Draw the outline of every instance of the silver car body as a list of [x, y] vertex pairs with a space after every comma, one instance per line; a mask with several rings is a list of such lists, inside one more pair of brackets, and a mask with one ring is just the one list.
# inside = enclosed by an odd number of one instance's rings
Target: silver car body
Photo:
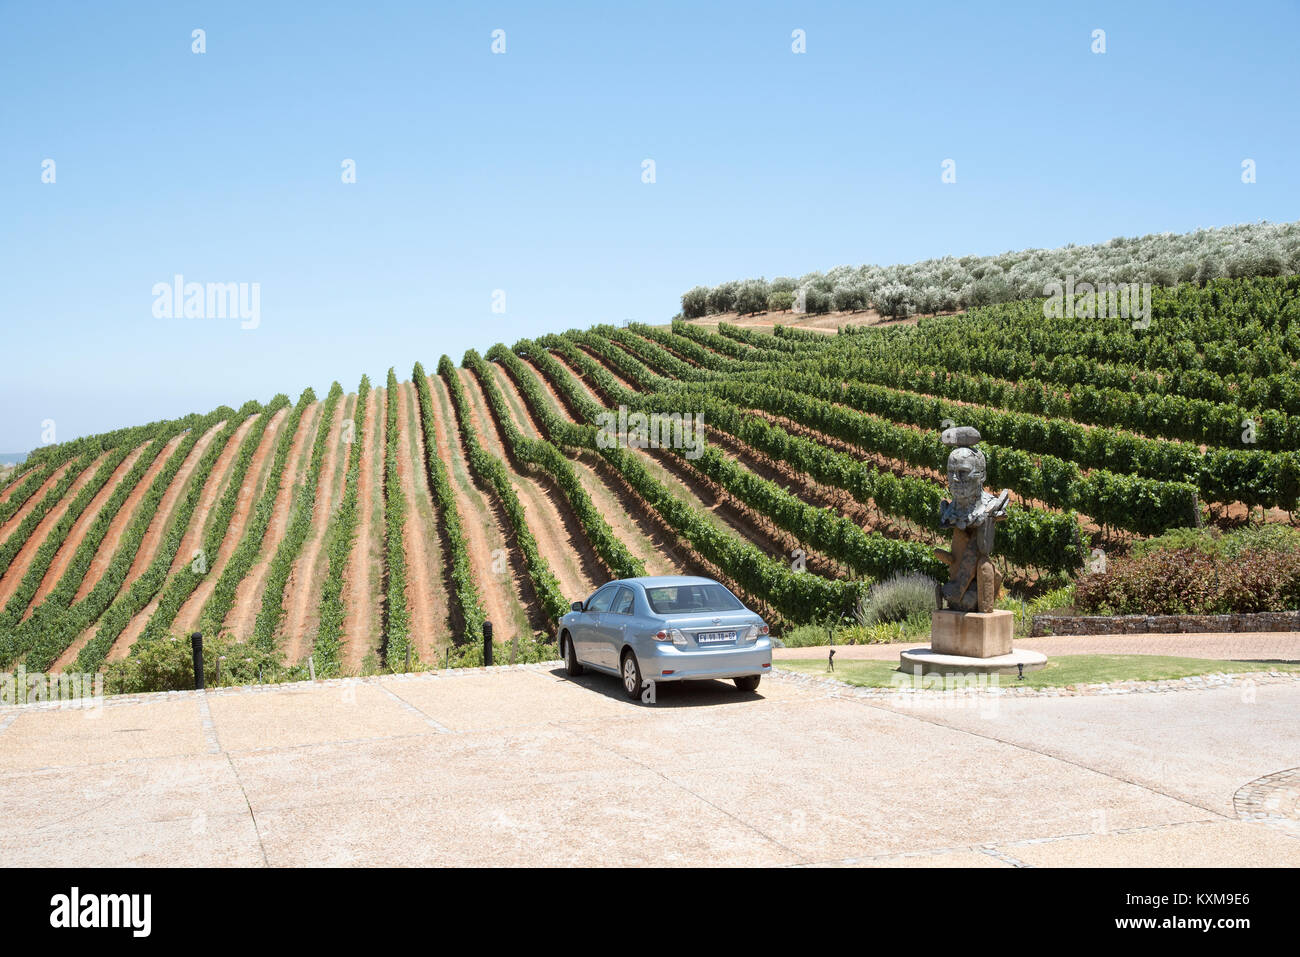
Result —
[[[571, 641], [579, 664], [599, 671], [619, 676], [624, 653], [630, 649], [636, 655], [643, 681], [659, 682], [698, 679], [729, 679], [763, 675], [771, 672], [771, 643], [765, 621], [722, 585], [710, 579], [692, 576], [659, 576], [616, 580], [600, 587], [582, 603], [584, 611], [572, 611], [561, 618], [556, 633], [563, 654], [565, 640]], [[665, 606], [664, 595], [697, 595], [700, 590], [682, 586], [711, 585], [721, 589], [738, 604], [737, 610], [711, 611], [673, 605]], [[675, 632], [671, 640], [657, 640], [655, 635]], [[657, 596], [659, 611], [652, 605], [651, 596]]]

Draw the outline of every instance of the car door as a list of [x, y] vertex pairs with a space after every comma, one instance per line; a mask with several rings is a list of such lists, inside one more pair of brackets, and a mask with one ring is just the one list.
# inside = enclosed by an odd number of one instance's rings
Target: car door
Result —
[[586, 603], [585, 607], [573, 629], [573, 641], [578, 658], [581, 662], [602, 665], [601, 657], [604, 641], [601, 631], [603, 617], [612, 603], [620, 587], [614, 583], [597, 590]]
[[633, 622], [634, 604], [634, 591], [626, 586], [621, 586], [607, 611], [600, 615], [599, 636], [598, 663], [608, 668], [618, 668], [620, 654], [628, 626]]

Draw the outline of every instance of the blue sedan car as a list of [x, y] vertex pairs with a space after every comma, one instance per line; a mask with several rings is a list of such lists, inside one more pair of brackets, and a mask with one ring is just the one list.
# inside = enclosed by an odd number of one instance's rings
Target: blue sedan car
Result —
[[768, 625], [724, 586], [706, 577], [664, 576], [621, 579], [604, 585], [584, 601], [572, 603], [572, 610], [561, 619], [556, 633], [569, 676], [582, 675], [587, 668], [621, 677], [626, 694], [635, 700], [653, 682], [699, 679], [732, 679], [741, 691], [754, 691], [771, 667], [771, 644]]

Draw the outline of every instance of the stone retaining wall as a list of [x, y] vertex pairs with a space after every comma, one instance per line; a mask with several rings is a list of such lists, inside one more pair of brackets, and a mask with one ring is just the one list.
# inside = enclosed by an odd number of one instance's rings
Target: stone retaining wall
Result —
[[1058, 635], [1090, 635], [1164, 633], [1212, 633], [1300, 631], [1300, 611], [1216, 615], [1169, 615], [1077, 616], [1037, 615], [1032, 618], [1031, 636]]

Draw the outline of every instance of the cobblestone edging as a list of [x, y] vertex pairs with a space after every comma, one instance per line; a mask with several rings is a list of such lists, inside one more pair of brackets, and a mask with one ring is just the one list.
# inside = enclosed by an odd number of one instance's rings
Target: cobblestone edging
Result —
[[1267, 775], [1249, 783], [1238, 790], [1233, 797], [1234, 809], [1240, 819], [1259, 821], [1283, 828], [1300, 837], [1300, 768], [1292, 768]]
[[1162, 615], [1078, 616], [1034, 615], [1032, 621], [1030, 637], [1040, 637], [1050, 635], [1111, 635], [1116, 634], [1278, 632], [1300, 631], [1300, 611], [1213, 615]]
[[777, 668], [772, 675], [783, 680], [825, 687], [834, 692], [855, 697], [885, 699], [903, 696], [1046, 697], [1106, 696], [1151, 693], [1168, 693], [1237, 687], [1246, 692], [1258, 685], [1300, 683], [1300, 672], [1265, 671], [1244, 673], [1217, 673], [1155, 681], [1126, 681], [1045, 688], [1018, 687], [1015, 677], [999, 676], [997, 685], [991, 685], [992, 678], [984, 676], [959, 676], [952, 686], [945, 685], [941, 676], [933, 676], [933, 685], [924, 684], [931, 676], [916, 678], [900, 673], [906, 683], [898, 686], [869, 688], [850, 685], [830, 676], [814, 675]]
[[359, 684], [376, 684], [380, 682], [443, 679], [512, 671], [549, 671], [564, 665], [563, 659], [553, 661], [486, 667], [458, 668], [416, 672], [335, 678], [249, 685], [237, 685], [208, 688], [201, 692], [196, 690], [155, 692], [124, 695], [120, 694], [107, 694], [99, 700], [89, 698], [79, 701], [48, 701], [19, 704], [0, 704], [0, 716], [12, 715], [21, 710], [73, 709], [80, 707], [112, 706], [170, 700], [201, 699], [205, 697], [269, 693], [284, 691], [330, 688], [344, 689]]

